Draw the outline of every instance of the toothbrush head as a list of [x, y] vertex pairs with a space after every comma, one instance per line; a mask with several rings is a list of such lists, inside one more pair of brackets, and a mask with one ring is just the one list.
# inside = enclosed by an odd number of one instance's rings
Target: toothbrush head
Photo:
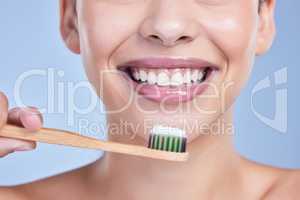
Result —
[[185, 131], [181, 129], [172, 127], [157, 125], [158, 126], [154, 126], [150, 132], [150, 135], [148, 144], [148, 148], [165, 151], [182, 153], [187, 151], [186, 150], [186, 146], [187, 140]]

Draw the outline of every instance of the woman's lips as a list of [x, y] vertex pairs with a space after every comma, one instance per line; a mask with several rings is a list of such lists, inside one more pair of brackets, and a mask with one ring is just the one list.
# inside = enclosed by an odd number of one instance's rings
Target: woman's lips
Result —
[[173, 58], [142, 58], [144, 59], [140, 59], [132, 60], [120, 65], [119, 67], [124, 67], [128, 66], [133, 67], [155, 68], [163, 68], [167, 69], [174, 68], [201, 68], [210, 66], [211, 67], [217, 68], [217, 66], [211, 62], [200, 59], [194, 58], [185, 59]]
[[[157, 102], [170, 103], [174, 103], [185, 102], [193, 100], [196, 96], [201, 95], [209, 86], [209, 82], [218, 70], [216, 66], [209, 62], [197, 59], [185, 59], [151, 58], [136, 60], [130, 61], [124, 64], [119, 66], [119, 69], [127, 71], [128, 76], [129, 76], [135, 91], [147, 99]], [[138, 70], [142, 76], [143, 75], [146, 71], [149, 75], [149, 72], [156, 73], [158, 77], [165, 77], [167, 73], [170, 77], [168, 81], [164, 83], [161, 79], [157, 78], [156, 83], [154, 77], [154, 83], [152, 78], [145, 81], [142, 77], [138, 80], [136, 79], [137, 73]], [[194, 74], [196, 70], [200, 77], [197, 81], [195, 78], [185, 78], [186, 72], [190, 72], [190, 74]], [[181, 77], [176, 74], [173, 79], [174, 72], [181, 72], [183, 73]], [[179, 79], [179, 83], [173, 82]], [[163, 74], [164, 76], [160, 76]]]

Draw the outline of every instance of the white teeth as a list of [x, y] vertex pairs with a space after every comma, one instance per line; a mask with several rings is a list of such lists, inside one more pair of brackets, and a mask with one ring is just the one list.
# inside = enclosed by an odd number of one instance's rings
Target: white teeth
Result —
[[204, 72], [203, 71], [199, 71], [198, 77], [198, 81], [202, 81], [202, 80], [204, 76]]
[[188, 84], [199, 83], [201, 82], [204, 76], [204, 71], [202, 70], [196, 69], [190, 70], [192, 69], [186, 69], [182, 71], [176, 71], [172, 72], [172, 71], [168, 72], [160, 70], [154, 71], [156, 70], [143, 70], [137, 69], [135, 70], [134, 70], [132, 75], [135, 80], [138, 81], [144, 82], [148, 84], [153, 85], [157, 84], [159, 86], [179, 86], [184, 84]]
[[187, 84], [191, 83], [191, 72], [192, 71], [188, 70], [184, 73], [183, 80], [183, 81], [186, 85]]
[[170, 81], [168, 75], [166, 73], [162, 72], [160, 72], [157, 78], [157, 84], [160, 86], [166, 86], [170, 85]]
[[140, 74], [136, 71], [134, 71], [133, 76], [135, 80], [140, 80]]
[[192, 81], [195, 82], [198, 80], [198, 72], [200, 71], [196, 70], [193, 70], [191, 77]]
[[152, 84], [156, 84], [157, 80], [157, 77], [155, 73], [153, 72], [149, 72], [148, 75], [148, 83], [154, 85]]
[[180, 72], [176, 72], [176, 73], [172, 75], [170, 85], [174, 86], [178, 86], [183, 84], [183, 77], [181, 73]]
[[147, 80], [147, 73], [145, 71], [141, 70], [140, 73], [140, 78], [142, 82], [146, 82]]

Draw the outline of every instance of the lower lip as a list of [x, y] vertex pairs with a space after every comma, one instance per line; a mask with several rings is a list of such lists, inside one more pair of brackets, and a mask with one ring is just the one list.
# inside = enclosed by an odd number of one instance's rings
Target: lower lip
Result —
[[209, 82], [213, 77], [217, 71], [213, 70], [208, 73], [205, 81], [201, 83], [195, 84], [170, 87], [163, 87], [156, 85], [144, 84], [133, 81], [133, 85], [135, 90], [136, 91], [145, 98], [150, 100], [153, 101], [163, 103], [176, 103], [192, 101], [194, 98], [204, 93], [209, 86]]

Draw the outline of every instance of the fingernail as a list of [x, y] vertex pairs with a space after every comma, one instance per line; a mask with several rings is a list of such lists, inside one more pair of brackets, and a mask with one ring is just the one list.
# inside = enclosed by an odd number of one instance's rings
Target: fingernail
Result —
[[20, 146], [14, 149], [16, 151], [27, 151], [32, 150], [34, 149], [30, 146], [26, 145], [22, 146]]
[[30, 131], [35, 131], [36, 129], [36, 127], [38, 127], [40, 123], [40, 118], [36, 115], [31, 115], [27, 116], [23, 118], [21, 118], [21, 120], [24, 126]]

